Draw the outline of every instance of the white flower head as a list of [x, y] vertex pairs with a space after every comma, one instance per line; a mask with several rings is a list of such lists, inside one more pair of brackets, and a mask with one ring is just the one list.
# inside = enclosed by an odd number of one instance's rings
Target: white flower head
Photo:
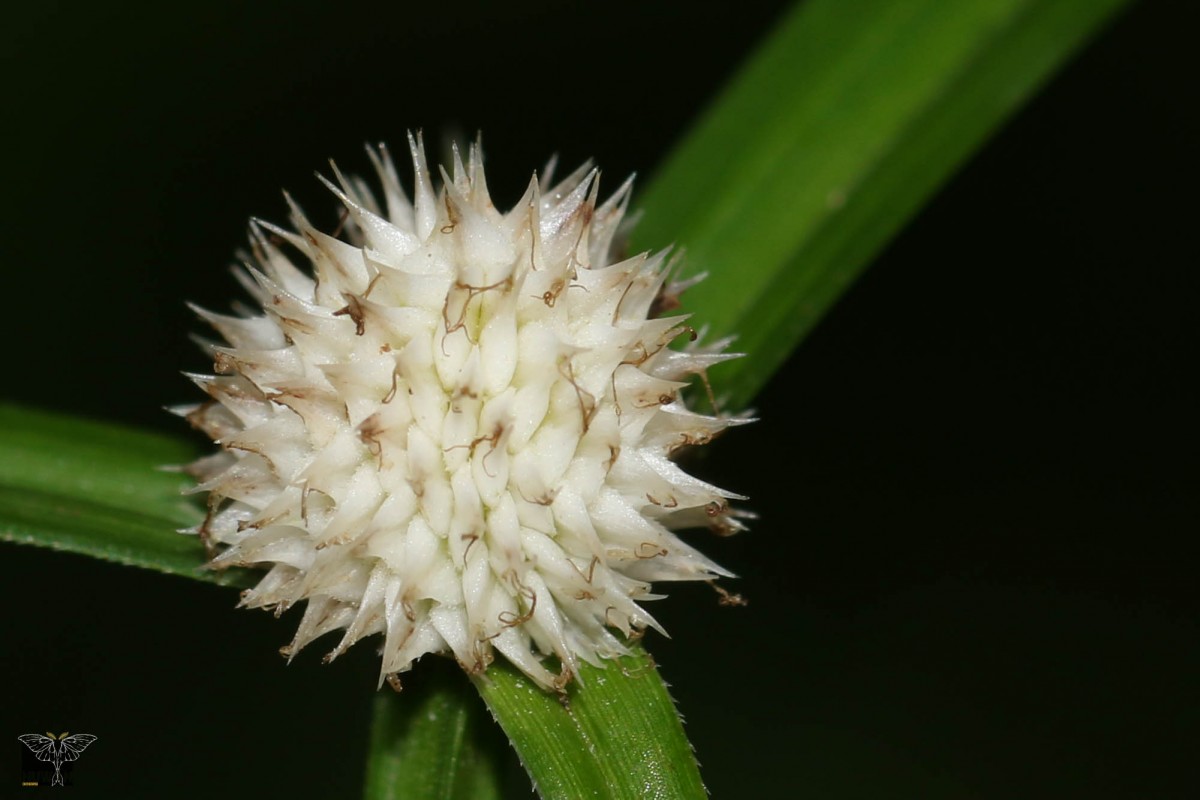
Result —
[[[727, 358], [723, 345], [670, 347], [695, 335], [682, 316], [658, 316], [682, 285], [670, 283], [665, 254], [613, 255], [632, 183], [598, 204], [598, 174], [586, 165], [553, 187], [536, 176], [513, 210], [501, 214], [490, 201], [477, 144], [434, 189], [420, 140], [409, 136], [416, 184], [410, 200], [384, 147], [369, 151], [384, 191], [381, 206], [363, 181], [334, 172], [337, 184], [324, 181], [345, 207], [344, 239], [317, 231], [293, 203], [290, 231], [257, 220], [251, 227], [252, 260], [238, 276], [262, 309], [226, 316], [195, 309], [227, 342], [211, 346], [217, 374], [191, 376], [212, 400], [178, 410], [222, 447], [189, 467], [208, 496], [209, 514], [197, 529], [212, 553], [211, 567], [258, 566], [270, 569], [241, 604], [281, 612], [301, 600], [308, 601], [288, 657], [328, 631], [344, 631], [329, 660], [366, 635], [383, 634], [381, 678], [392, 680], [425, 653], [450, 653], [470, 672], [484, 671], [497, 651], [544, 687], [562, 687], [580, 664], [626, 653], [622, 638], [658, 625], [639, 603], [654, 598], [653, 581], [708, 580], [730, 574], [681, 540], [673, 531], [706, 525], [724, 534], [741, 528], [727, 501], [735, 496], [686, 474], [670, 458], [679, 447], [705, 443], [739, 419], [694, 413], [679, 398], [686, 379]], [[296, 266], [285, 250], [310, 261], [311, 273]], [[542, 663], [551, 654], [562, 664], [557, 675]]]

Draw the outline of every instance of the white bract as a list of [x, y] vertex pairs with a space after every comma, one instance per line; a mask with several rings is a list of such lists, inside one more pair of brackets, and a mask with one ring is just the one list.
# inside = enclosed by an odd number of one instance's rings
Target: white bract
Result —
[[[212, 346], [216, 374], [191, 376], [212, 400], [179, 410], [222, 447], [189, 467], [209, 499], [209, 515], [198, 528], [218, 568], [240, 565], [270, 567], [256, 587], [243, 593], [242, 604], [282, 611], [301, 600], [308, 601], [288, 657], [327, 631], [344, 630], [329, 659], [367, 635], [383, 634], [381, 680], [406, 670], [425, 653], [450, 653], [470, 672], [484, 671], [497, 650], [540, 685], [561, 688], [580, 665], [626, 653], [622, 638], [658, 624], [642, 608], [654, 581], [707, 580], [730, 574], [682, 541], [673, 531], [704, 525], [725, 534], [741, 528], [726, 502], [735, 496], [687, 475], [670, 458], [680, 447], [705, 443], [738, 419], [689, 412], [679, 394], [688, 377], [730, 357], [720, 344], [672, 349], [671, 342], [696, 338], [682, 316], [657, 316], [683, 285], [670, 283], [663, 253], [618, 259], [614, 242], [628, 202], [630, 182], [599, 205], [597, 172], [583, 168], [553, 187], [535, 177], [514, 210], [501, 214], [489, 199], [478, 146], [434, 189], [420, 143], [410, 138], [415, 175], [414, 197], [405, 196], [386, 150], [370, 151], [384, 189], [382, 208], [362, 181], [338, 174], [329, 187], [345, 206], [345, 240], [317, 231], [292, 204], [292, 232], [258, 221], [250, 228], [253, 257], [239, 277], [263, 310], [238, 309], [236, 317], [196, 310], [227, 342]], [[311, 262], [311, 275], [285, 255], [285, 247]], [[551, 654], [562, 664], [557, 675], [542, 663]]]

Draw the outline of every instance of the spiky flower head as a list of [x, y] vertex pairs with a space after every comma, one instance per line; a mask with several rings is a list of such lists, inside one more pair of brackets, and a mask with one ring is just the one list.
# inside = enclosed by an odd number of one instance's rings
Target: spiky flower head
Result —
[[[344, 239], [319, 232], [291, 202], [291, 232], [260, 221], [251, 225], [252, 258], [238, 277], [262, 309], [226, 316], [195, 309], [227, 342], [211, 346], [217, 374], [191, 376], [212, 400], [179, 410], [222, 448], [189, 466], [208, 498], [209, 514], [196, 529], [210, 549], [212, 567], [270, 567], [241, 604], [281, 612], [301, 600], [308, 601], [288, 657], [324, 633], [344, 631], [329, 660], [363, 637], [383, 633], [381, 678], [392, 680], [425, 653], [450, 653], [470, 672], [484, 671], [497, 650], [540, 685], [561, 687], [586, 662], [626, 653], [622, 638], [658, 625], [639, 603], [653, 598], [653, 581], [706, 580], [730, 574], [680, 539], [673, 531], [706, 525], [726, 534], [741, 527], [726, 502], [734, 496], [686, 474], [670, 457], [681, 447], [705, 443], [737, 419], [690, 412], [679, 395], [688, 378], [725, 359], [724, 344], [669, 346], [695, 336], [682, 316], [658, 316], [681, 286], [671, 284], [664, 253], [622, 259], [614, 254], [631, 183], [599, 205], [597, 172], [585, 166], [553, 187], [536, 175], [514, 210], [501, 214], [490, 201], [477, 145], [435, 191], [421, 142], [410, 137], [416, 188], [409, 199], [385, 148], [369, 151], [383, 188], [382, 207], [360, 179], [324, 181], [345, 207]], [[308, 260], [312, 273], [297, 267], [285, 250]], [[562, 665], [555, 675], [542, 662], [550, 654]]]

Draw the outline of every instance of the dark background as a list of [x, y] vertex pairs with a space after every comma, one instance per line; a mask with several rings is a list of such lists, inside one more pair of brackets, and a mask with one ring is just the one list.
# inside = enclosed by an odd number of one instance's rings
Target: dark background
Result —
[[[648, 643], [679, 701], [713, 795], [731, 797], [1196, 797], [1198, 633], [1190, 540], [1195, 526], [1195, 288], [1194, 78], [1185, 66], [1194, 48], [1178, 5], [1144, 3], [1121, 17], [952, 180], [794, 355], [756, 404], [763, 421], [721, 439], [695, 468], [716, 483], [750, 495], [760, 519], [748, 535], [700, 545], [739, 574], [747, 609], [719, 608], [707, 587], [680, 587], [653, 610], [675, 637]], [[195, 396], [177, 370], [205, 368], [186, 333], [199, 330], [182, 301], [223, 309], [238, 292], [226, 268], [252, 214], [282, 221], [284, 186], [317, 218], [331, 223], [335, 209], [311, 175], [331, 155], [352, 170], [364, 170], [363, 141], [401, 142], [406, 128], [424, 126], [430, 135], [484, 133], [494, 194], [511, 202], [551, 151], [570, 164], [594, 155], [611, 179], [634, 170], [646, 177], [783, 6], [740, 2], [734, 9], [617, 1], [575, 7], [531, 0], [487, 6], [212, 2], [185, 8], [42, 3], [10, 12], [4, 46], [3, 398], [187, 435], [160, 407]], [[296, 622], [234, 609], [233, 591], [5, 544], [0, 597], [6, 660], [0, 698], [0, 795], [8, 796], [20, 773], [18, 733], [51, 730], [98, 734], [71, 777], [80, 796], [355, 797], [359, 791], [376, 656], [367, 644], [327, 668], [310, 652], [286, 668], [276, 653]], [[513, 796], [526, 796], [522, 775], [510, 756]]]

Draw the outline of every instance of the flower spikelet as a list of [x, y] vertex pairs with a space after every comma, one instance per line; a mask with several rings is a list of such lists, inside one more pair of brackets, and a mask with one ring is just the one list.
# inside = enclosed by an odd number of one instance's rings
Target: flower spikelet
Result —
[[[670, 457], [682, 446], [702, 444], [741, 419], [690, 412], [679, 395], [689, 378], [728, 358], [723, 342], [698, 347], [684, 316], [660, 316], [678, 291], [664, 253], [616, 256], [631, 183], [600, 204], [597, 172], [586, 165], [556, 185], [536, 175], [513, 210], [501, 214], [490, 201], [478, 145], [471, 148], [465, 165], [457, 153], [436, 190], [419, 138], [409, 137], [416, 184], [410, 199], [385, 148], [369, 149], [383, 191], [381, 203], [363, 181], [339, 173], [325, 183], [346, 209], [338, 236], [320, 232], [291, 201], [291, 230], [256, 221], [250, 227], [251, 252], [238, 278], [262, 309], [223, 315], [195, 309], [225, 340], [211, 346], [215, 374], [190, 376], [212, 399], [178, 411], [221, 446], [189, 467], [210, 510], [198, 528], [216, 567], [251, 566], [269, 569], [256, 586], [243, 593], [242, 605], [282, 612], [299, 601], [307, 601], [288, 657], [327, 632], [343, 631], [330, 660], [364, 637], [383, 634], [381, 677], [391, 680], [425, 653], [450, 653], [470, 672], [484, 671], [497, 651], [543, 687], [560, 687], [585, 663], [626, 653], [622, 638], [659, 625], [642, 607], [656, 581], [709, 580], [730, 574], [676, 536], [678, 529], [706, 526], [724, 534], [741, 528], [727, 501], [736, 497], [686, 474]], [[562, 665], [557, 675], [543, 664], [550, 654]]]

